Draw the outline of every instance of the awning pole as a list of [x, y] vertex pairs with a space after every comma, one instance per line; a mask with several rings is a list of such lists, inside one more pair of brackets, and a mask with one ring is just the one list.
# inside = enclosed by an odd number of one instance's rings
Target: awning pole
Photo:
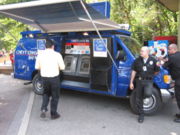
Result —
[[41, 26], [39, 22], [34, 20], [33, 22], [38, 25], [38, 26], [42, 31], [46, 33], [48, 31], [42, 26]]
[[111, 54], [106, 46], [104, 41], [96, 25], [93, 20], [86, 7], [84, 3], [83, 4], [83, 0], [80, 0], [82, 7], [83, 5], [84, 10], [89, 18], [95, 29], [102, 42], [104, 45], [104, 46], [106, 49], [113, 63], [117, 70], [118, 70], [118, 68]]

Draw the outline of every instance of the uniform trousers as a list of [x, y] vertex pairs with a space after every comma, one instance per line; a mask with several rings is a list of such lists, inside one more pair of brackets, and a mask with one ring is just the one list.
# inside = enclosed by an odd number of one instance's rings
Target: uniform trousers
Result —
[[180, 78], [176, 79], [175, 80], [175, 95], [177, 103], [177, 104], [180, 111]]
[[[138, 113], [139, 115], [144, 114], [143, 103], [144, 98], [146, 98], [146, 95], [152, 94], [153, 85], [153, 81], [151, 80], [142, 80], [136, 79], [136, 89], [135, 87], [136, 95], [136, 103], [138, 111]], [[146, 94], [147, 93], [149, 94]]]

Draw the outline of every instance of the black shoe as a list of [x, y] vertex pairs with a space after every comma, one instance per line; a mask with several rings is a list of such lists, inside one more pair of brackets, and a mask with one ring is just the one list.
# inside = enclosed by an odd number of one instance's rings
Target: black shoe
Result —
[[144, 119], [144, 115], [139, 115], [138, 120], [139, 123], [143, 123]]
[[180, 118], [180, 113], [176, 114], [175, 115], [176, 118]]
[[52, 115], [51, 113], [51, 119], [54, 119], [52, 120], [60, 118], [60, 114], [57, 113]]
[[43, 110], [40, 115], [41, 118], [46, 118], [46, 111]]
[[175, 121], [173, 122], [180, 123], [180, 118], [177, 118], [173, 120]]

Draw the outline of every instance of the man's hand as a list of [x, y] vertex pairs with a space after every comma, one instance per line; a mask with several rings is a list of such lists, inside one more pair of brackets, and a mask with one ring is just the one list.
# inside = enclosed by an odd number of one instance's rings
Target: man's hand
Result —
[[164, 62], [166, 62], [170, 59], [166, 58], [165, 57]]
[[130, 85], [130, 89], [133, 90], [134, 88], [134, 84], [133, 84], [135, 76], [136, 76], [136, 71], [133, 70], [131, 74]]
[[130, 89], [133, 90], [134, 88], [134, 84], [132, 83], [130, 83]]

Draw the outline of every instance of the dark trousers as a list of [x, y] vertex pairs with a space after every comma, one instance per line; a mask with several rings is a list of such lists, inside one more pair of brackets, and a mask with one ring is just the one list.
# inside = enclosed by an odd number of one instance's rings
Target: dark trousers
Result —
[[42, 77], [43, 85], [44, 89], [43, 100], [41, 110], [45, 110], [46, 111], [48, 110], [47, 107], [49, 103], [50, 97], [51, 97], [50, 107], [51, 111], [51, 115], [55, 115], [57, 112], [57, 108], [59, 99], [60, 91], [60, 81], [59, 76], [55, 77]]
[[176, 79], [175, 82], [175, 95], [177, 103], [179, 109], [180, 111], [180, 79]]
[[146, 95], [145, 93], [150, 93], [148, 92], [152, 93], [153, 85], [153, 81], [149, 80], [140, 80], [136, 79], [136, 89], [135, 87], [136, 93], [136, 103], [138, 110], [138, 114], [141, 115], [139, 114], [144, 114], [143, 103], [143, 101]]

